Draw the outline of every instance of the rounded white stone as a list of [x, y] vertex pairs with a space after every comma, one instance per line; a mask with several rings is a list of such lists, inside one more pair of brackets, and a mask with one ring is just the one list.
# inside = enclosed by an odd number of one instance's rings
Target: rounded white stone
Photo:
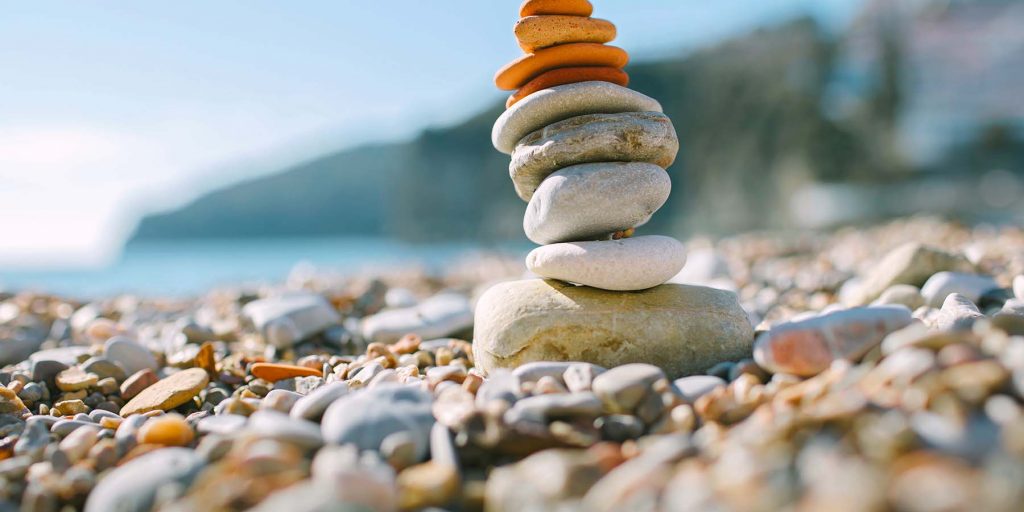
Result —
[[527, 135], [545, 126], [577, 116], [602, 113], [607, 114], [626, 112], [662, 112], [662, 106], [655, 100], [645, 95], [617, 85], [605, 82], [592, 81], [553, 87], [534, 93], [506, 110], [497, 120], [492, 130], [492, 142], [495, 148], [504, 153], [511, 154], [519, 141]]
[[518, 195], [528, 202], [544, 179], [551, 174], [564, 168], [580, 164], [602, 162], [641, 162], [653, 164], [666, 169], [673, 163], [679, 149], [679, 143], [671, 120], [660, 112], [626, 112], [615, 114], [594, 114], [575, 117], [549, 125], [527, 135], [517, 144], [510, 163], [509, 170]]
[[617, 240], [561, 243], [539, 247], [528, 254], [526, 263], [529, 270], [540, 276], [612, 291], [631, 291], [648, 289], [666, 282], [680, 271], [686, 261], [683, 244], [671, 237], [653, 235]]
[[541, 245], [561, 242], [595, 240], [616, 232], [644, 224], [666, 202], [671, 190], [671, 181], [667, 173], [657, 165], [642, 163], [599, 163], [572, 166], [557, 172], [547, 178], [530, 200], [524, 219], [524, 230], [529, 239]]

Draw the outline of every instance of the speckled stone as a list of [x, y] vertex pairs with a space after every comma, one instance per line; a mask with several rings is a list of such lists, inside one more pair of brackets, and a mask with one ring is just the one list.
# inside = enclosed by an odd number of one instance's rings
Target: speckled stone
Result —
[[644, 224], [668, 199], [671, 189], [671, 181], [667, 173], [657, 165], [642, 163], [618, 163], [614, 162], [577, 165], [563, 169], [547, 177], [531, 198], [524, 217], [524, 231], [530, 240], [540, 245], [572, 241], [596, 240]]
[[528, 201], [545, 178], [558, 170], [579, 164], [611, 162], [633, 162], [648, 163], [664, 169], [669, 167], [674, 161], [679, 148], [679, 143], [671, 122], [664, 114], [657, 112], [628, 112], [616, 114], [597, 114], [575, 117], [547, 126], [528, 135], [519, 142], [513, 154], [509, 169], [516, 191], [522, 199]]
[[618, 240], [558, 243], [537, 248], [529, 253], [526, 260], [527, 268], [541, 277], [575, 283], [605, 290], [620, 291], [644, 290], [665, 283], [681, 270], [685, 262], [685, 250], [680, 242], [670, 237], [653, 235]]
[[512, 154], [517, 143], [527, 135], [545, 126], [577, 116], [593, 114], [611, 114], [625, 112], [662, 112], [661, 105], [655, 100], [642, 94], [617, 85], [605, 82], [584, 82], [559, 86], [537, 92], [520, 101], [504, 112], [497, 120], [492, 131], [492, 142], [495, 148], [506, 154]]
[[697, 373], [723, 360], [737, 360], [749, 355], [753, 339], [753, 330], [734, 293], [715, 289], [682, 285], [664, 285], [636, 293], [616, 293], [535, 279], [502, 283], [492, 287], [478, 300], [474, 341], [474, 356], [477, 368], [489, 372], [497, 368], [513, 368], [532, 361], [583, 361], [609, 368], [629, 363], [646, 363], [658, 366], [673, 378]]

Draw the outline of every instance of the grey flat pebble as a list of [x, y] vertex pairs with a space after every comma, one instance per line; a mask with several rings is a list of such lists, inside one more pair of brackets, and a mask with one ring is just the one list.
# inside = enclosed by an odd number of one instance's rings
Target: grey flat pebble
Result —
[[567, 167], [590, 163], [625, 162], [645, 163], [665, 170], [673, 163], [679, 147], [674, 128], [666, 115], [656, 112], [629, 112], [616, 114], [598, 114], [576, 117], [544, 127], [524, 137], [517, 145], [510, 164], [509, 171], [518, 194], [524, 201], [530, 201], [534, 192], [549, 175]]
[[539, 276], [611, 291], [635, 291], [649, 289], [666, 282], [681, 270], [685, 262], [685, 250], [680, 242], [671, 237], [656, 235], [650, 235], [618, 240], [587, 242], [571, 242], [548, 245], [535, 249], [529, 253], [526, 260], [527, 268]]
[[317, 424], [303, 419], [291, 417], [287, 414], [273, 410], [260, 410], [251, 415], [246, 426], [247, 430], [260, 436], [294, 444], [306, 449], [318, 448], [324, 444], [320, 428]]
[[612, 163], [582, 164], [565, 168], [547, 177], [532, 196], [524, 216], [524, 231], [530, 240], [541, 245], [561, 242], [594, 240], [606, 238], [613, 233], [643, 225], [667, 201], [671, 190], [671, 181], [667, 173], [658, 166], [644, 163]]
[[143, 455], [120, 466], [101, 479], [86, 501], [84, 512], [147, 512], [151, 510], [155, 499], [161, 487], [175, 484], [188, 485], [205, 465], [203, 459], [191, 449], [181, 448], [165, 448]]
[[312, 421], [319, 421], [328, 407], [336, 400], [349, 393], [349, 386], [344, 382], [335, 382], [320, 387], [297, 401], [290, 411], [291, 416]]
[[431, 394], [415, 387], [388, 385], [349, 394], [335, 401], [325, 412], [322, 422], [323, 437], [328, 443], [341, 445], [351, 443], [363, 450], [377, 451], [385, 437], [397, 432], [410, 432], [416, 441], [416, 459], [421, 460], [426, 456], [429, 445], [429, 433], [434, 423]]
[[118, 336], [110, 339], [104, 344], [106, 358], [119, 363], [124, 369], [128, 375], [130, 375], [147, 368], [156, 370], [160, 367], [156, 359], [148, 349], [140, 344], [132, 340], [125, 337]]
[[495, 148], [506, 154], [512, 154], [517, 143], [527, 135], [545, 126], [577, 116], [592, 114], [611, 114], [623, 112], [662, 112], [661, 105], [654, 99], [624, 87], [609, 83], [592, 81], [554, 87], [537, 92], [520, 101], [504, 112], [497, 120], [492, 130], [492, 142]]
[[232, 436], [244, 428], [249, 418], [245, 416], [234, 414], [217, 414], [203, 418], [198, 422], [196, 427], [198, 432], [205, 434], [218, 434], [228, 436]]
[[677, 379], [672, 383], [683, 399], [692, 404], [699, 398], [719, 386], [726, 386], [728, 383], [722, 378], [710, 375], [703, 375], [699, 376], [693, 376]]

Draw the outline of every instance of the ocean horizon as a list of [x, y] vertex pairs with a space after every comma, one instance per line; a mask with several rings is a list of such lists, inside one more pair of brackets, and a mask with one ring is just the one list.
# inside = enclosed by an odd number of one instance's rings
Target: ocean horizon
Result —
[[360, 237], [326, 237], [318, 238], [208, 239], [135, 241], [126, 245], [120, 257], [112, 264], [95, 268], [0, 269], [0, 292], [29, 290], [87, 299], [125, 293], [153, 296], [184, 296], [200, 294], [214, 287], [252, 285], [283, 282], [296, 266], [310, 266], [318, 270], [345, 275], [379, 272], [416, 266], [432, 271], [455, 263], [463, 258], [482, 253], [525, 254], [529, 247], [522, 242], [494, 243], [454, 242], [415, 244], [388, 238]]

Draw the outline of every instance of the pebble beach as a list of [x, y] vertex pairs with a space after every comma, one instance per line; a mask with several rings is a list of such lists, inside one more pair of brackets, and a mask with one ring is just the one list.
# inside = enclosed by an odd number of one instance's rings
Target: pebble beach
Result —
[[[478, 300], [489, 287], [523, 278], [522, 261], [483, 256], [432, 274], [412, 271], [350, 277], [304, 272], [274, 286], [218, 289], [187, 299], [116, 296], [85, 301], [13, 289], [0, 295], [0, 510], [44, 511], [329, 510], [1018, 510], [1024, 491], [1024, 231], [1018, 228], [968, 227], [924, 217], [826, 233], [737, 235], [719, 240], [687, 239], [688, 264], [670, 283], [692, 300], [729, 298], [741, 308], [747, 339], [724, 358], [720, 348], [682, 334], [657, 346], [659, 365], [625, 362], [612, 368], [564, 359], [482, 370], [474, 356], [474, 326], [482, 315]], [[559, 336], [568, 345], [575, 343], [571, 311]], [[616, 347], [590, 346], [585, 356]]]

